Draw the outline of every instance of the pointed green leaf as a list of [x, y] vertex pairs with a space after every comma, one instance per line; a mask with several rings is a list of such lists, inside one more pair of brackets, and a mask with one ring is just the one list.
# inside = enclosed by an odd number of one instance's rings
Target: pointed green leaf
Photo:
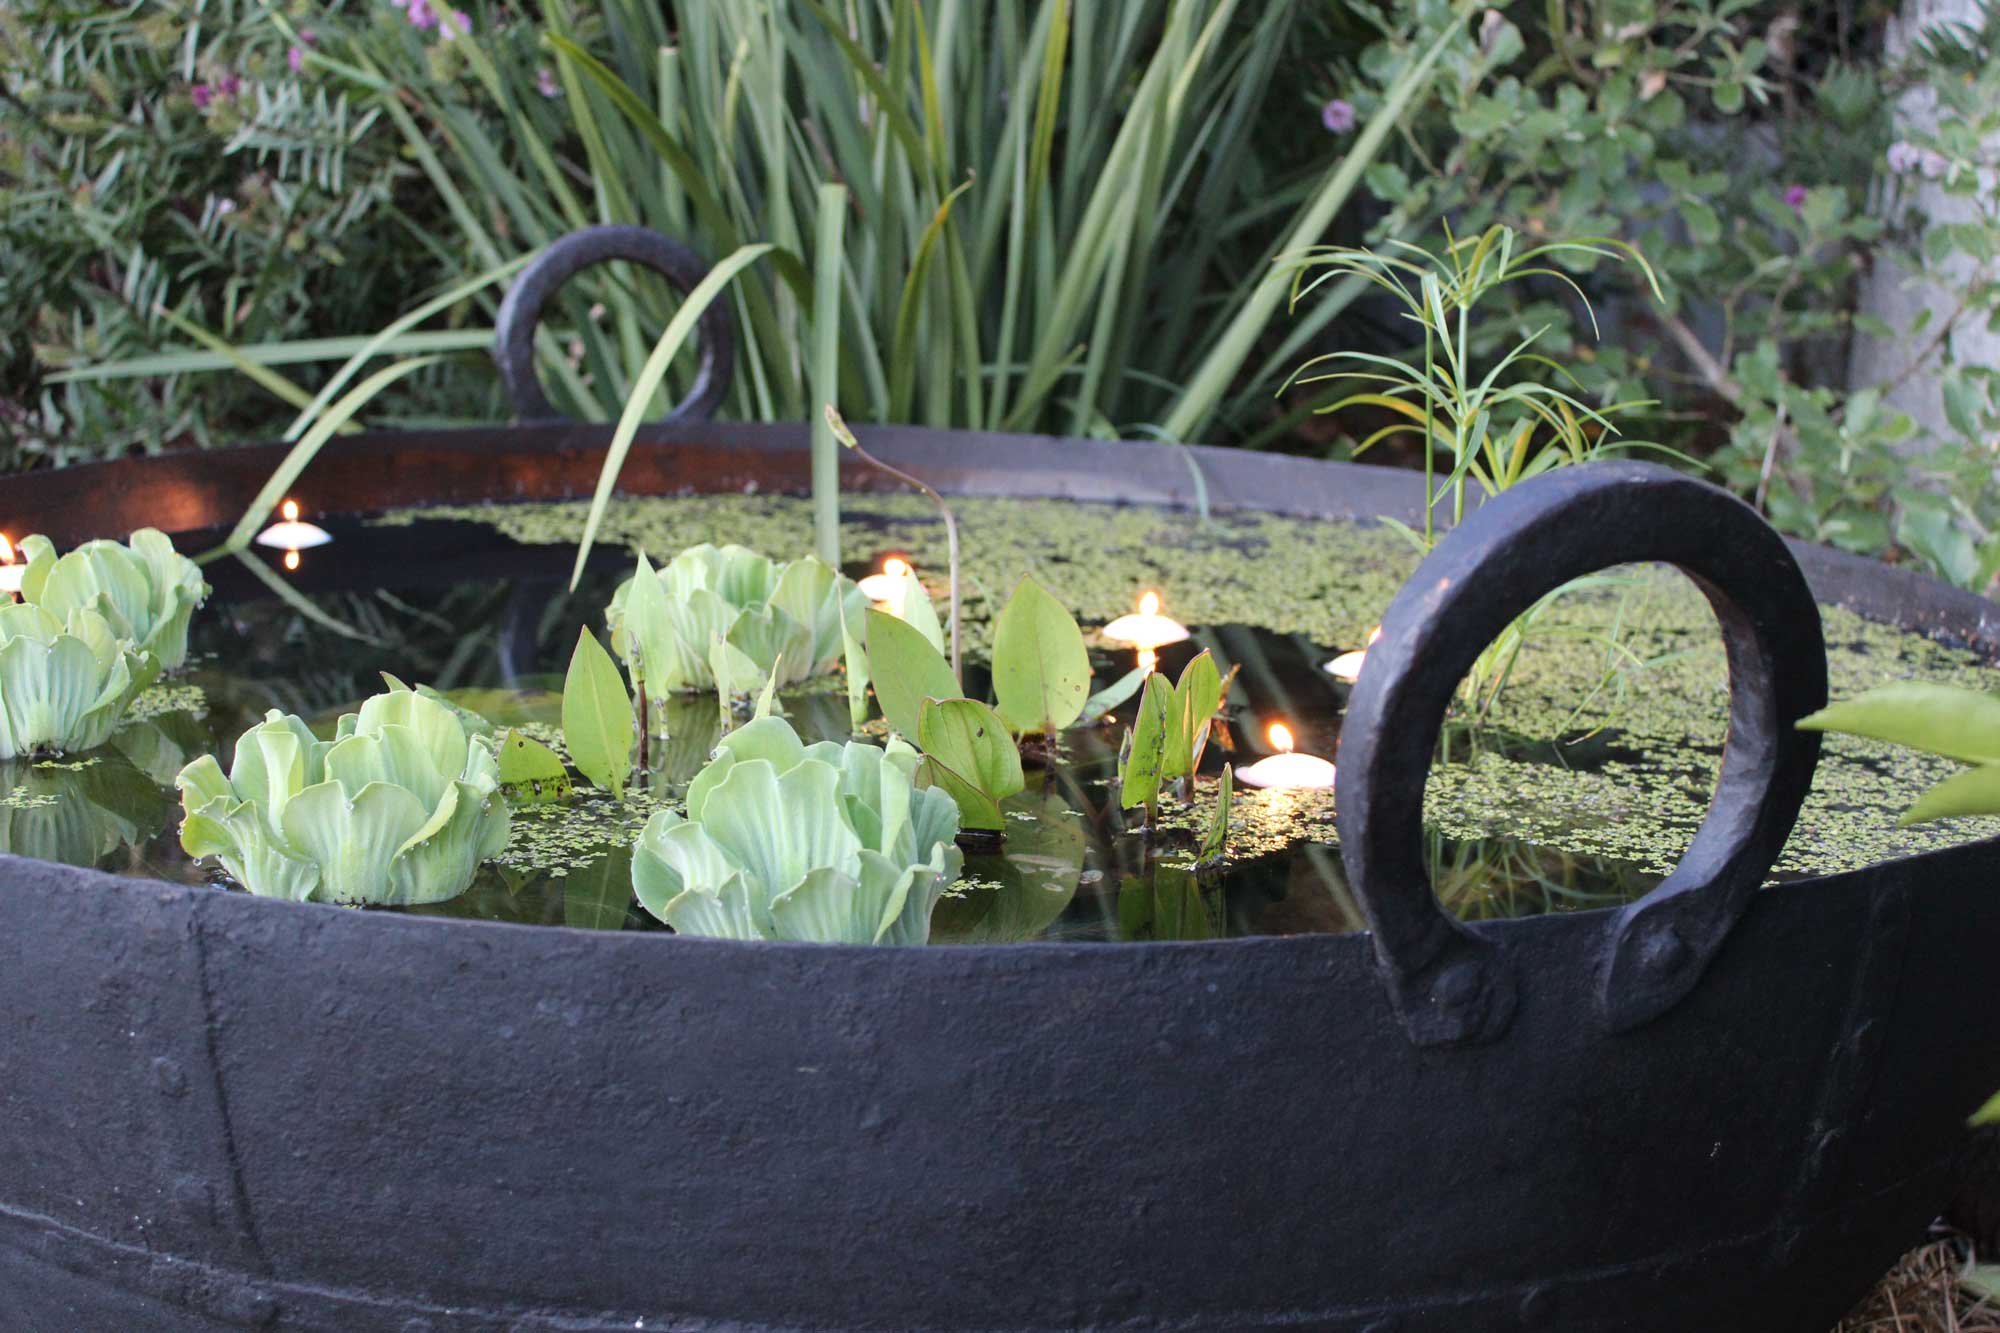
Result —
[[1022, 790], [1025, 785], [1018, 749], [1006, 726], [989, 706], [970, 699], [939, 700], [927, 699], [921, 703], [918, 738], [920, 748], [980, 792], [984, 799], [976, 812], [961, 807], [961, 813], [968, 818]]
[[998, 803], [977, 785], [934, 756], [927, 756], [918, 771], [919, 784], [926, 787], [934, 787], [950, 795], [959, 808], [961, 827], [994, 831], [1004, 830], [1005, 824]]
[[564, 740], [572, 761], [586, 778], [622, 798], [628, 772], [634, 732], [634, 713], [617, 666], [588, 627], [582, 629], [565, 678], [562, 705]]
[[921, 705], [926, 698], [947, 699], [962, 697], [960, 687], [943, 655], [916, 630], [893, 615], [870, 608], [865, 617], [869, 670], [881, 710], [893, 729], [908, 738], [918, 737]]
[[2000, 764], [1984, 764], [1956, 774], [1930, 787], [1898, 821], [1902, 827], [1936, 819], [2000, 814]]
[[1131, 698], [1139, 691], [1150, 671], [1147, 667], [1136, 667], [1103, 689], [1092, 694], [1088, 699], [1079, 720], [1087, 724], [1096, 721]]
[[1183, 669], [1170, 704], [1169, 729], [1171, 737], [1164, 750], [1161, 766], [1161, 780], [1167, 781], [1191, 775], [1195, 771], [1206, 744], [1212, 719], [1221, 702], [1223, 691], [1222, 679], [1210, 652], [1205, 649]]
[[1000, 716], [1017, 732], [1046, 731], [1052, 734], [1075, 722], [1084, 710], [1091, 677], [1087, 650], [1079, 627], [1063, 605], [1030, 577], [1024, 577], [995, 621], [992, 661], [993, 682]]
[[502, 734], [499, 743], [498, 763], [501, 785], [510, 802], [520, 806], [565, 801], [572, 795], [572, 784], [565, 766], [552, 749], [517, 730], [510, 730]]
[[1162, 778], [1162, 765], [1170, 727], [1173, 688], [1162, 674], [1155, 672], [1147, 677], [1136, 718], [1130, 731], [1120, 765], [1120, 805], [1127, 809], [1148, 805], [1157, 800]]
[[1839, 732], [1882, 740], [1966, 762], [1980, 763], [2000, 761], [2000, 696], [1950, 686], [1905, 680], [1872, 689], [1853, 699], [1830, 705], [1799, 721], [1800, 729]]
[[1225, 851], [1233, 792], [1233, 765], [1225, 764], [1220, 777], [1216, 809], [1201, 845], [1199, 863], [1208, 863], [1220, 860]]

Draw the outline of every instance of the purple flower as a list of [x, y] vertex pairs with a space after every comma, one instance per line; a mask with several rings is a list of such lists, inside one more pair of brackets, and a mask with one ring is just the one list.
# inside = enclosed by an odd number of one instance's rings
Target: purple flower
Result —
[[438, 16], [432, 9], [428, 0], [407, 0], [406, 10], [408, 21], [421, 32], [438, 26]]
[[543, 97], [552, 99], [560, 95], [560, 90], [552, 70], [546, 67], [542, 67], [537, 70], [537, 90]]
[[1945, 175], [1950, 165], [1949, 161], [1942, 153], [1926, 149], [1920, 154], [1918, 166], [1923, 176], [1929, 179], [1937, 179]]
[[1903, 174], [1917, 168], [1923, 155], [1915, 146], [1905, 141], [1898, 140], [1890, 145], [1886, 153], [1886, 165], [1892, 173]]
[[464, 10], [454, 10], [452, 14], [452, 20], [461, 34], [469, 34], [472, 27], [471, 17]]
[[1323, 126], [1329, 133], [1344, 134], [1349, 132], [1354, 128], [1356, 121], [1356, 113], [1354, 107], [1344, 99], [1336, 98], [1329, 101], [1323, 106], [1321, 116]]
[[1785, 203], [1795, 211], [1802, 211], [1807, 199], [1807, 189], [1803, 185], [1795, 184], [1786, 189], [1783, 196]]
[[292, 73], [296, 74], [301, 72], [304, 64], [304, 51], [299, 45], [293, 45], [288, 48], [287, 55], [287, 64]]
[[241, 79], [233, 73], [226, 73], [217, 80], [215, 87], [215, 93], [219, 96], [229, 98], [235, 98], [241, 91]]
[[300, 30], [298, 34], [299, 40], [302, 45], [309, 47], [317, 45], [317, 35], [315, 30], [308, 28]]
[[215, 95], [214, 90], [206, 83], [193, 85], [191, 92], [191, 98], [197, 110], [206, 110], [210, 105]]

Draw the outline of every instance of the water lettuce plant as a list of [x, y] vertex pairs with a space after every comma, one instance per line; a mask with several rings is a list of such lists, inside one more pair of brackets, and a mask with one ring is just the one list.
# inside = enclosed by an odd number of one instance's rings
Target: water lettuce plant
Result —
[[744, 547], [703, 544], [684, 550], [656, 572], [641, 553], [634, 576], [619, 585], [606, 612], [614, 651], [624, 660], [635, 685], [653, 699], [677, 691], [722, 689], [731, 694], [751, 693], [775, 677], [781, 688], [831, 667], [844, 651], [843, 614], [856, 622], [868, 601], [852, 581], [810, 555], [782, 565]]
[[784, 719], [769, 715], [725, 735], [712, 762], [695, 777], [687, 793], [687, 815], [660, 810], [646, 824], [636, 847], [631, 881], [641, 905], [682, 934], [738, 939], [919, 945], [928, 939], [932, 909], [961, 869], [958, 808], [945, 792], [915, 785], [920, 758], [913, 748], [893, 739], [886, 748], [858, 742], [805, 744]]
[[189, 618], [211, 591], [194, 562], [176, 551], [169, 537], [154, 528], [133, 531], [127, 544], [103, 539], [90, 541], [59, 557], [50, 539], [37, 533], [21, 543], [27, 559], [20, 588], [25, 601], [42, 606], [60, 620], [79, 607], [101, 614], [115, 636], [155, 655], [162, 670], [174, 671], [186, 662]]
[[466, 890], [480, 862], [504, 848], [509, 828], [509, 810], [499, 794], [498, 760], [446, 703], [394, 686], [339, 719], [334, 741], [317, 740], [301, 718], [274, 710], [237, 740], [231, 771], [226, 776], [214, 756], [198, 757], [177, 776], [184, 812], [181, 843], [192, 856], [217, 856], [233, 878], [260, 896], [348, 904], [407, 905], [440, 902]]
[[0, 605], [0, 760], [41, 752], [87, 750], [104, 744], [119, 726], [132, 700], [158, 677], [159, 659], [120, 636], [104, 616], [88, 606], [75, 606], [59, 617], [46, 607], [23, 602]]

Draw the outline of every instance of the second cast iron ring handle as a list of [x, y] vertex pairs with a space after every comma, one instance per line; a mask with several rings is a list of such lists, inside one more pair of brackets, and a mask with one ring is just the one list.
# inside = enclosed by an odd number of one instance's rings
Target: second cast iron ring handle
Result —
[[[640, 226], [609, 224], [582, 228], [552, 242], [514, 278], [498, 311], [494, 355], [506, 392], [523, 422], [562, 420], [545, 395], [536, 371], [534, 337], [546, 304], [567, 281], [582, 270], [610, 260], [625, 260], [654, 270], [685, 296], [708, 274], [708, 267], [694, 251], [658, 232]], [[695, 378], [684, 399], [668, 414], [667, 421], [708, 420], [730, 387], [735, 347], [735, 323], [725, 300], [713, 301], [699, 318], [699, 361]]]
[[1610, 1031], [1632, 1028], [1669, 1010], [1692, 990], [1763, 882], [1793, 826], [1816, 766], [1820, 738], [1793, 725], [1827, 701], [1826, 658], [1818, 609], [1797, 563], [1779, 535], [1749, 507], [1722, 490], [1657, 465], [1608, 461], [1550, 472], [1491, 500], [1441, 541], [1392, 601], [1351, 696], [1337, 754], [1336, 824], [1350, 888], [1366, 913], [1390, 1000], [1413, 1042], [1440, 1045], [1491, 1040], [1505, 1031], [1525, 979], [1496, 939], [1459, 923], [1437, 901], [1427, 873], [1422, 828], [1424, 786], [1445, 715], [1460, 681], [1489, 643], [1544, 595], [1572, 580], [1621, 563], [1660, 562], [1677, 566], [1702, 589], [1720, 622], [1730, 678], [1729, 728], [1715, 797], [1682, 861], [1662, 885], [1609, 917], [1598, 961], [1597, 1009]]

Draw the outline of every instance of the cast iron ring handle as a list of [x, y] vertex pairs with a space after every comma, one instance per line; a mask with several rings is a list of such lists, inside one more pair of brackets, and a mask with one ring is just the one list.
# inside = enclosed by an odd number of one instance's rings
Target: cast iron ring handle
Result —
[[1432, 890], [1423, 853], [1422, 794], [1447, 708], [1462, 677], [1489, 643], [1541, 596], [1574, 579], [1617, 564], [1654, 561], [1676, 565], [1701, 587], [1721, 624], [1731, 685], [1728, 735], [1713, 803], [1678, 867], [1662, 884], [1612, 917], [1598, 961], [1598, 1009], [1610, 1031], [1622, 1031], [1662, 1015], [1690, 992], [1748, 905], [1784, 845], [1812, 779], [1820, 737], [1792, 725], [1827, 701], [1826, 659], [1818, 608], [1785, 542], [1753, 510], [1725, 492], [1657, 465], [1619, 462], [1589, 464], [1546, 474], [1491, 500], [1438, 544], [1392, 601], [1351, 696], [1337, 751], [1337, 827], [1350, 887], [1369, 918], [1381, 974], [1409, 1038], [1425, 1046], [1492, 1040], [1504, 1032], [1518, 999], [1518, 967], [1493, 937], [1465, 927], [1441, 907]]
[[[603, 262], [621, 259], [650, 267], [686, 296], [708, 274], [708, 267], [693, 250], [657, 232], [633, 225], [598, 225], [571, 232], [550, 244], [515, 277], [498, 312], [494, 355], [505, 389], [523, 422], [563, 420], [545, 395], [535, 369], [534, 334], [547, 301], [576, 273]], [[730, 387], [736, 327], [726, 302], [717, 299], [704, 311], [698, 323], [700, 358], [695, 379], [686, 397], [668, 414], [668, 421], [707, 420]]]

